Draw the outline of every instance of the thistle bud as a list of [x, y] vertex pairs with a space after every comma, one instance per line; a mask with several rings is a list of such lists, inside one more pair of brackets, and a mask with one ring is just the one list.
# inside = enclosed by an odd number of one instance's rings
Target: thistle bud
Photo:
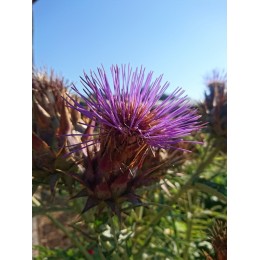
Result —
[[[104, 69], [98, 69], [98, 74], [90, 72], [90, 76], [85, 74], [81, 79], [84, 87], [84, 95], [73, 85], [72, 89], [82, 98], [83, 104], [73, 97], [68, 97], [67, 102], [69, 107], [81, 113], [93, 123], [86, 123], [86, 131], [82, 136], [81, 148], [84, 152], [85, 158], [85, 171], [83, 175], [70, 174], [83, 185], [83, 189], [73, 198], [84, 196], [88, 198], [83, 212], [100, 203], [104, 202], [118, 213], [122, 201], [129, 201], [135, 204], [141, 203], [139, 197], [135, 193], [137, 188], [151, 184], [160, 180], [163, 175], [156, 172], [165, 162], [162, 158], [162, 150], [169, 151], [187, 151], [182, 144], [186, 144], [185, 137], [201, 129], [202, 125], [199, 121], [200, 117], [195, 109], [188, 104], [187, 98], [182, 96], [184, 92], [180, 87], [161, 102], [159, 100], [170, 83], [161, 84], [162, 76], [152, 81], [152, 71], [146, 76], [143, 68], [132, 71], [131, 67], [122, 66], [120, 71], [119, 66], [111, 66], [112, 83], [110, 83]], [[193, 140], [188, 143], [198, 143]]]

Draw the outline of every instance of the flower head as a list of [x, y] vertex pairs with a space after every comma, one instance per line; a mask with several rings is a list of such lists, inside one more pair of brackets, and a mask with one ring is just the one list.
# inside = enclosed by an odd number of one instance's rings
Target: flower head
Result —
[[207, 86], [208, 93], [205, 92], [205, 97], [203, 102], [199, 106], [200, 112], [202, 116], [202, 120], [208, 122], [207, 128], [205, 130], [209, 133], [211, 138], [214, 139], [215, 145], [221, 147], [221, 149], [225, 154], [227, 151], [227, 83], [226, 74], [220, 73], [216, 71], [213, 71], [211, 76], [208, 76], [206, 84]]
[[103, 67], [98, 69], [98, 74], [91, 72], [90, 77], [85, 74], [85, 78], [81, 78], [84, 86], [84, 96], [74, 85], [72, 88], [76, 93], [80, 95], [89, 109], [74, 100], [69, 106], [79, 111], [84, 115], [94, 121], [99, 125], [99, 129], [98, 138], [93, 138], [85, 145], [91, 145], [98, 142], [113, 161], [120, 159], [124, 163], [128, 162], [132, 166], [137, 166], [149, 149], [158, 148], [170, 148], [181, 149], [178, 144], [183, 141], [183, 137], [188, 135], [202, 127], [198, 121], [199, 117], [194, 109], [189, 104], [186, 96], [182, 96], [184, 92], [181, 88], [178, 88], [163, 101], [159, 100], [169, 85], [169, 83], [161, 84], [162, 79], [162, 75], [152, 82], [152, 71], [145, 77], [145, 69], [141, 68], [133, 71], [131, 67], [122, 66], [121, 69], [117, 66], [111, 66], [112, 82], [111, 84]]
[[62, 172], [69, 171], [79, 172], [82, 170], [77, 161], [81, 159], [81, 154], [74, 154], [65, 158], [63, 156], [69, 152], [65, 146], [68, 145], [80, 142], [81, 141], [77, 137], [71, 136], [65, 138], [61, 135], [73, 132], [79, 129], [78, 121], [81, 120], [80, 115], [77, 115], [78, 111], [66, 108], [64, 100], [60, 96], [64, 96], [68, 85], [62, 78], [56, 76], [52, 70], [50, 75], [45, 71], [38, 71], [34, 70], [32, 76], [32, 90], [33, 119], [32, 146], [33, 154], [32, 158], [33, 160], [32, 164], [33, 186], [35, 192], [40, 183], [43, 184], [49, 184], [52, 194], [55, 195], [55, 188], [60, 181], [64, 183], [69, 192], [72, 193], [73, 184], [74, 180], [68, 176], [64, 176]]
[[[213, 225], [209, 231], [210, 235], [211, 243], [214, 249], [215, 253], [215, 259], [222, 260], [227, 259], [227, 225], [226, 221], [222, 220], [216, 220]], [[209, 260], [214, 259], [209, 256], [208, 257]]]
[[[75, 109], [89, 119], [85, 131], [81, 136], [82, 143], [71, 151], [83, 150], [84, 154], [84, 165], [85, 171], [83, 175], [71, 173], [70, 175], [85, 187], [73, 198], [88, 196], [87, 201], [83, 211], [84, 212], [97, 205], [102, 206], [104, 201], [118, 216], [122, 202], [128, 201], [136, 205], [141, 203], [139, 196], [135, 194], [136, 189], [160, 181], [166, 171], [161, 168], [179, 159], [178, 152], [186, 151], [183, 138], [202, 127], [195, 109], [190, 106], [186, 96], [182, 97], [184, 91], [179, 88], [163, 100], [160, 99], [169, 85], [169, 83], [161, 84], [162, 76], [152, 81], [152, 71], [146, 77], [144, 68], [133, 70], [129, 67], [122, 66], [120, 70], [119, 66], [111, 66], [112, 83], [110, 83], [107, 74], [103, 68], [98, 69], [98, 74], [91, 72], [90, 76], [86, 75], [82, 80], [84, 87], [84, 96], [74, 85], [72, 89], [83, 99], [81, 103], [69, 96], [70, 101], [66, 100], [69, 107]], [[162, 150], [166, 151], [167, 149], [171, 150], [166, 159]], [[172, 148], [177, 150], [172, 152]], [[173, 158], [175, 154], [177, 158]]]

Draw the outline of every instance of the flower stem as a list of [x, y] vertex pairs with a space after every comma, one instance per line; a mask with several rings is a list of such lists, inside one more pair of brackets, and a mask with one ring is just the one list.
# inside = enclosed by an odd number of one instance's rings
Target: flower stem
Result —
[[192, 219], [193, 214], [192, 205], [192, 201], [191, 194], [188, 190], [187, 194], [188, 202], [187, 223], [186, 238], [186, 243], [187, 243], [184, 248], [183, 259], [185, 260], [189, 260], [189, 251], [191, 239], [192, 229], [193, 224]]
[[109, 213], [109, 219], [111, 230], [115, 243], [118, 260], [119, 258], [120, 260], [119, 256], [120, 254], [118, 242], [116, 233], [116, 229], [115, 225], [113, 221], [113, 216], [111, 210]]
[[[99, 243], [97, 244], [98, 246], [98, 252], [101, 259], [102, 260], [106, 260], [106, 259], [102, 252], [102, 245], [101, 247]], [[101, 239], [99, 236], [99, 240]], [[101, 241], [99, 241], [99, 242], [100, 242]]]

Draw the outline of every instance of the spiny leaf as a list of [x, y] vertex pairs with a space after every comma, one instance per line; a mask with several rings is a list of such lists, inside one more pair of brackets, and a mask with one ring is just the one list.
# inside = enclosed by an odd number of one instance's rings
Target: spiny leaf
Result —
[[32, 132], [32, 149], [35, 151], [43, 153], [43, 151], [49, 153], [49, 154], [54, 155], [51, 150], [48, 144], [44, 141], [37, 135], [35, 134], [37, 133]]
[[106, 201], [107, 204], [111, 209], [113, 213], [117, 216], [119, 220], [119, 223], [121, 226], [122, 222], [121, 211], [119, 207], [116, 202], [109, 200]]
[[98, 205], [100, 201], [92, 197], [88, 197], [87, 201], [84, 208], [81, 213], [82, 214], [86, 212], [90, 209]]
[[52, 174], [51, 176], [50, 174], [50, 179], [49, 184], [50, 182], [50, 189], [53, 196], [55, 196], [55, 188], [60, 177], [59, 174]]
[[88, 196], [89, 196], [89, 194], [86, 188], [83, 189], [75, 195], [70, 198], [70, 200], [77, 198]]

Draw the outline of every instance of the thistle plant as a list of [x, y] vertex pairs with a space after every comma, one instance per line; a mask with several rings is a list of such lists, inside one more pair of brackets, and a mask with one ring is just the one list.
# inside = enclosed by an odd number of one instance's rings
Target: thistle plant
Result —
[[[214, 252], [221, 252], [218, 237], [224, 229], [213, 228], [211, 244], [208, 240], [207, 231], [216, 218], [226, 219], [226, 172], [225, 165], [226, 159], [223, 146], [226, 137], [225, 118], [226, 90], [222, 91], [224, 85], [211, 82], [210, 93], [205, 95], [205, 103], [197, 105], [191, 104], [181, 88], [177, 88], [169, 95], [164, 94], [170, 83], [163, 83], [162, 76], [154, 78], [152, 72], [146, 73], [144, 68], [133, 69], [129, 66], [111, 66], [111, 73], [106, 72], [103, 67], [81, 77], [82, 90], [72, 84], [71, 91], [63, 79], [46, 73], [33, 73], [33, 183], [34, 191], [38, 186], [49, 189], [56, 198], [51, 204], [37, 193], [33, 196], [34, 214], [44, 214], [74, 245], [74, 259], [147, 259], [151, 256], [160, 259], [201, 259], [202, 251], [209, 260]], [[69, 227], [54, 216], [56, 210], [62, 210], [69, 219]], [[66, 258], [65, 253], [71, 254], [70, 248], [56, 259]], [[60, 192], [54, 193], [58, 186]]]
[[221, 260], [226, 260], [227, 258], [227, 225], [226, 221], [216, 220], [213, 225], [210, 229], [209, 231], [211, 243], [214, 249], [215, 256], [214, 257], [214, 258], [209, 254], [206, 252], [204, 252], [204, 256], [205, 255], [207, 260], [214, 260], [212, 259]]
[[[85, 171], [81, 175], [69, 172], [69, 175], [82, 184], [83, 188], [74, 198], [88, 196], [83, 212], [98, 205], [101, 209], [108, 205], [120, 217], [122, 202], [127, 201], [135, 205], [140, 205], [141, 199], [136, 193], [136, 189], [159, 181], [164, 175], [160, 168], [165, 165], [177, 161], [176, 151], [184, 153], [189, 151], [184, 148], [186, 144], [195, 144], [200, 142], [184, 140], [186, 137], [202, 128], [196, 109], [191, 107], [182, 89], [178, 88], [164, 100], [160, 102], [160, 98], [168, 87], [169, 83], [162, 84], [162, 76], [152, 80], [152, 71], [145, 76], [145, 69], [141, 68], [134, 71], [130, 66], [111, 66], [112, 83], [110, 82], [104, 68], [99, 68], [97, 73], [90, 72], [90, 76], [85, 74], [81, 79], [84, 88], [84, 95], [73, 85], [72, 89], [82, 98], [83, 104], [69, 95], [66, 100], [68, 107], [79, 112], [89, 119], [89, 123], [85, 124], [86, 130], [84, 134], [68, 134], [68, 136], [81, 136], [81, 148], [72, 149], [71, 154], [82, 150], [85, 157], [84, 163]], [[166, 159], [161, 158], [163, 151], [168, 151]], [[146, 163], [154, 160], [155, 164]]]
[[226, 75], [223, 75], [215, 71], [214, 70], [212, 76], [208, 77], [207, 82], [208, 93], [205, 92], [204, 102], [200, 104], [200, 110], [203, 117], [206, 122], [208, 122], [207, 131], [211, 133], [211, 137], [215, 139], [215, 145], [222, 146], [222, 150], [226, 153], [227, 131], [227, 92]]
[[211, 238], [212, 244], [214, 248], [218, 260], [223, 260], [227, 259], [227, 223], [223, 221], [216, 221], [213, 226], [211, 230]]
[[73, 154], [65, 159], [63, 156], [69, 152], [65, 145], [73, 144], [80, 141], [75, 137], [64, 137], [61, 135], [71, 133], [74, 131], [84, 131], [79, 123], [84, 122], [80, 114], [75, 111], [71, 111], [66, 107], [62, 96], [64, 96], [67, 90], [67, 84], [60, 78], [55, 76], [52, 71], [50, 76], [45, 72], [38, 72], [34, 71], [32, 79], [33, 101], [33, 130], [32, 134], [33, 162], [33, 192], [35, 192], [38, 186], [42, 184], [48, 184], [54, 196], [55, 188], [59, 181], [63, 182], [71, 193], [74, 180], [70, 177], [62, 173], [65, 171], [71, 171], [78, 172], [81, 170], [80, 166], [76, 163], [81, 158], [80, 154]]

